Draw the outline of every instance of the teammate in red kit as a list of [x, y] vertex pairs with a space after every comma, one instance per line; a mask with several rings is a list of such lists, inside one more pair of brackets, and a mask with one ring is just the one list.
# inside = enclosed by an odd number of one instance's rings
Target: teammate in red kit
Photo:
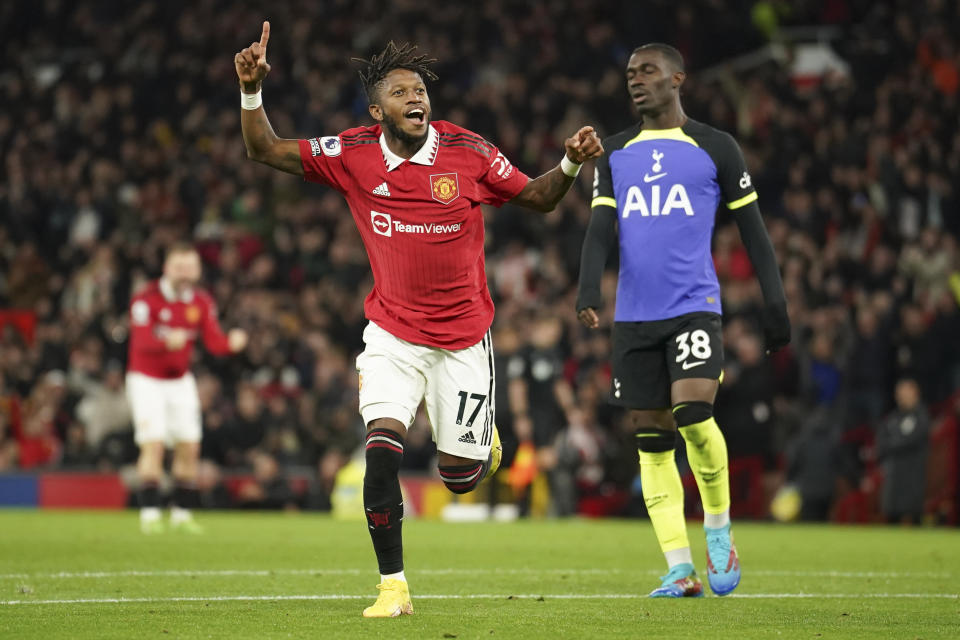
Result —
[[339, 190], [346, 198], [371, 263], [375, 284], [364, 304], [369, 323], [364, 333], [365, 349], [356, 361], [360, 379], [360, 411], [367, 426], [364, 506], [381, 576], [378, 601], [362, 613], [367, 617], [393, 617], [413, 612], [403, 565], [401, 531], [403, 508], [398, 476], [405, 434], [422, 400], [425, 404], [438, 450], [438, 470], [447, 487], [455, 493], [468, 493], [499, 466], [501, 451], [494, 421], [493, 357], [489, 332], [494, 310], [485, 278], [482, 204], [501, 205], [508, 202], [544, 212], [551, 211], [572, 185], [582, 163], [603, 153], [600, 141], [591, 127], [583, 127], [565, 142], [565, 153], [558, 167], [531, 181], [481, 136], [445, 121], [433, 121], [425, 80], [437, 79], [428, 66], [434, 61], [415, 53], [415, 47], [391, 44], [364, 64], [360, 74], [375, 124], [309, 140], [281, 139], [274, 133], [262, 107], [261, 83], [271, 67], [265, 61], [270, 25], [265, 21], [260, 41], [236, 54], [235, 64], [242, 90], [241, 124], [249, 158]]
[[140, 480], [141, 528], [144, 533], [163, 532], [158, 485], [162, 475], [165, 447], [174, 446], [172, 473], [175, 484], [171, 514], [171, 527], [197, 534], [201, 528], [193, 521], [190, 509], [197, 506], [196, 476], [200, 451], [201, 429], [200, 407], [195, 379], [188, 369], [195, 342], [201, 337], [207, 350], [218, 356], [242, 351], [247, 343], [247, 334], [240, 328], [224, 334], [218, 323], [216, 305], [208, 293], [196, 287], [201, 275], [201, 263], [197, 251], [188, 244], [177, 244], [168, 249], [162, 277], [151, 283], [132, 300], [130, 312], [131, 332], [126, 386], [133, 414], [136, 441], [140, 448], [138, 471]]

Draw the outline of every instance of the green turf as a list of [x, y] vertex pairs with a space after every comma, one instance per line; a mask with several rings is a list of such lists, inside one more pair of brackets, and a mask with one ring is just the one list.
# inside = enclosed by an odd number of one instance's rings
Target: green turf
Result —
[[[392, 620], [364, 620], [358, 614], [375, 598], [376, 570], [363, 522], [339, 522], [317, 515], [238, 513], [200, 514], [208, 533], [200, 538], [173, 534], [147, 538], [138, 533], [135, 513], [0, 511], [0, 638], [695, 638], [960, 638], [960, 534], [955, 530], [764, 525], [739, 523], [735, 528], [745, 578], [733, 597], [675, 601], [645, 599], [663, 568], [649, 524], [644, 521], [535, 521], [516, 523], [455, 524], [412, 520], [405, 524], [406, 564], [416, 615]], [[703, 544], [698, 527], [690, 527], [695, 557], [702, 568]], [[138, 602], [38, 603], [43, 601], [150, 599]]]

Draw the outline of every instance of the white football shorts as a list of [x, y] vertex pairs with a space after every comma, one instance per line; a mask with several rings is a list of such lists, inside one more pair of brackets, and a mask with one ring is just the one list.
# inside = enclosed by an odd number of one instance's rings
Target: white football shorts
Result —
[[366, 425], [377, 418], [394, 418], [409, 429], [420, 403], [424, 401], [434, 440], [439, 451], [469, 459], [484, 460], [488, 458], [493, 437], [495, 380], [492, 344], [489, 330], [480, 342], [457, 351], [414, 344], [396, 337], [371, 321], [362, 334], [366, 348], [357, 358], [356, 366], [360, 377], [359, 408]]
[[135, 434], [135, 440], [139, 445], [145, 442], [160, 441], [165, 442], [168, 446], [180, 442], [200, 442], [202, 437], [201, 410], [196, 382], [192, 372], [175, 379], [160, 379], [136, 372], [128, 372], [126, 378], [126, 391], [132, 410]]

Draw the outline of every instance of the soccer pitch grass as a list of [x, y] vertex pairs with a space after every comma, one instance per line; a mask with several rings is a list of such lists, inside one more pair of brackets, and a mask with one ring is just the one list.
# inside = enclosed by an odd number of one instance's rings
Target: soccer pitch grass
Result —
[[[378, 576], [365, 524], [306, 514], [200, 513], [207, 534], [195, 537], [170, 533], [149, 538], [139, 534], [136, 512], [0, 511], [0, 638], [478, 638], [907, 638], [960, 637], [960, 534], [957, 530], [734, 524], [744, 572], [741, 585], [732, 597], [653, 601], [645, 597], [665, 570], [648, 521], [586, 520], [459, 524], [412, 520], [405, 523], [406, 565], [416, 614], [395, 619], [364, 620], [359, 613], [375, 599]], [[704, 545], [699, 525], [690, 525], [691, 540], [702, 578]]]

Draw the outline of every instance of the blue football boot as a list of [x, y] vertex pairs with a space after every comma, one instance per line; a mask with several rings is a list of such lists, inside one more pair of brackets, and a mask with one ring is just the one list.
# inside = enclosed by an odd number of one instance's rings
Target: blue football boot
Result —
[[652, 598], [704, 597], [703, 585], [697, 575], [693, 565], [688, 562], [674, 566], [666, 575], [661, 577], [662, 584], [648, 595]]
[[739, 584], [741, 575], [739, 559], [730, 529], [730, 523], [723, 527], [714, 529], [705, 527], [707, 547], [707, 571], [708, 581], [711, 589], [717, 596], [723, 596], [732, 592]]

